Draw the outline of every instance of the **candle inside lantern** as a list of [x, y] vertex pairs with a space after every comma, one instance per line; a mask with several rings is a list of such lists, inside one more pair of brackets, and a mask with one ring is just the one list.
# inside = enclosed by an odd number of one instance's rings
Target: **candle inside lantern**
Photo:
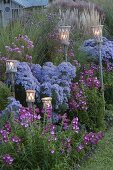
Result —
[[92, 27], [92, 29], [94, 36], [97, 41], [102, 41], [102, 33], [103, 25], [97, 25], [99, 26]]
[[68, 41], [69, 39], [69, 32], [67, 31], [63, 31], [65, 32], [61, 32], [60, 37], [61, 40]]
[[45, 97], [41, 99], [43, 103], [43, 107], [46, 109], [50, 107], [52, 107], [52, 102], [51, 104], [52, 98], [50, 97]]
[[71, 26], [60, 26], [59, 29], [59, 37], [62, 43], [68, 43], [69, 41], [69, 34]]
[[35, 90], [26, 90], [26, 102], [29, 102], [34, 103], [35, 101]]
[[94, 31], [95, 36], [100, 36], [100, 30], [95, 30], [95, 33]]

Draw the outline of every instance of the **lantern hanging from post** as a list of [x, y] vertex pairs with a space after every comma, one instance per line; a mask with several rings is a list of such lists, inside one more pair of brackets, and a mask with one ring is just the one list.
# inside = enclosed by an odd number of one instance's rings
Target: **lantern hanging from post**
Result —
[[6, 73], [16, 73], [17, 71], [17, 60], [6, 60]]
[[61, 43], [68, 46], [69, 44], [69, 37], [71, 26], [60, 26], [59, 29], [59, 37], [61, 41]]
[[91, 27], [92, 28], [92, 32], [96, 41], [99, 43], [103, 42], [102, 41], [102, 35], [103, 29], [103, 25], [99, 25]]
[[34, 101], [35, 103], [35, 90], [26, 90], [26, 101], [28, 105], [28, 107], [31, 107], [32, 109], [33, 105]]

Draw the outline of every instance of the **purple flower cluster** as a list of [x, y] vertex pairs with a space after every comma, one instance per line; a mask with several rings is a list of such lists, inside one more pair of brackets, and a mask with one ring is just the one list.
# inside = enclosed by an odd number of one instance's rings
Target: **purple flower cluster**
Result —
[[106, 71], [108, 72], [112, 72], [113, 70], [113, 63], [111, 62], [107, 59], [105, 59], [104, 62], [104, 66]]
[[[85, 52], [89, 55], [93, 57], [99, 57], [99, 51], [98, 46], [95, 41], [94, 39], [88, 39], [90, 40], [86, 40], [83, 44], [80, 49]], [[113, 59], [113, 41], [109, 41], [107, 38], [103, 37], [102, 52], [102, 58], [105, 59]]]
[[0, 131], [0, 133], [2, 141], [3, 142], [7, 143], [9, 140], [9, 136], [11, 133], [11, 126], [9, 122], [6, 122], [3, 127]]
[[[42, 137], [47, 138], [48, 142], [49, 142], [50, 150], [51, 154], [54, 154], [56, 150], [53, 146], [54, 146], [54, 142], [56, 146], [56, 142], [57, 144], [59, 140], [61, 140], [60, 145], [61, 145], [58, 149], [60, 153], [65, 154], [66, 154], [72, 151], [72, 146], [73, 140], [72, 140], [70, 135], [66, 136], [67, 130], [71, 134], [73, 133], [74, 134], [79, 132], [78, 117], [75, 117], [72, 121], [72, 123], [68, 118], [66, 113], [63, 115], [58, 115], [60, 122], [61, 122], [60, 125], [61, 126], [59, 130], [58, 130], [56, 125], [50, 123], [45, 126], [42, 132]], [[64, 133], [65, 133], [65, 137], [61, 135]]]
[[72, 121], [72, 128], [74, 131], [74, 132], [78, 133], [79, 131], [78, 121], [78, 117], [75, 117]]
[[94, 145], [98, 144], [99, 141], [102, 140], [103, 136], [104, 138], [104, 133], [102, 132], [94, 133], [90, 132], [92, 133], [86, 134], [84, 135], [83, 142], [82, 143], [78, 145], [77, 150], [79, 152], [86, 147], [86, 146], [91, 144]]
[[27, 35], [18, 35], [18, 37], [15, 37], [15, 41], [9, 46], [5, 46], [6, 49], [8, 53], [8, 57], [9, 55], [12, 59], [14, 55], [14, 59], [18, 57], [19, 57], [20, 60], [29, 61], [31, 62], [32, 58], [33, 57], [29, 54], [31, 53], [30, 50], [34, 48], [33, 41], [30, 40]]
[[8, 57], [1, 57], [0, 55], [0, 61], [5, 62], [6, 62], [7, 58]]
[[3, 156], [2, 159], [4, 163], [4, 164], [9, 165], [11, 165], [12, 164], [14, 160], [12, 156], [8, 154], [7, 154]]
[[7, 132], [7, 134], [10, 134], [11, 132], [11, 127], [9, 122], [6, 122], [4, 125], [4, 130], [8, 131]]
[[56, 135], [56, 126], [50, 123], [48, 124], [44, 127], [44, 128], [42, 132], [42, 135], [44, 135], [48, 133], [49, 135], [50, 133], [50, 139], [49, 137], [48, 142], [53, 141], [53, 140], [56, 141], [57, 140]]
[[[31, 48], [31, 49], [34, 48], [33, 41], [31, 41], [27, 35], [20, 35], [20, 33], [18, 37], [15, 37], [16, 41], [19, 42], [17, 41], [21, 42], [19, 41], [26, 43], [25, 45], [26, 45], [28, 49]], [[21, 48], [24, 48], [24, 46], [21, 46]]]
[[2, 129], [0, 130], [0, 134], [2, 138], [2, 142], [8, 143], [7, 142], [9, 141], [8, 136], [8, 132], [6, 130]]
[[62, 141], [62, 147], [61, 152], [62, 154], [71, 152], [72, 150], [72, 143], [71, 138], [63, 138]]
[[12, 142], [17, 143], [15, 144], [19, 144], [21, 141], [21, 140], [18, 136], [13, 136], [12, 138]]
[[67, 114], [66, 113], [62, 116], [61, 117], [62, 121], [61, 126], [62, 124], [62, 129], [65, 130], [67, 130], [69, 127], [69, 121], [71, 121], [67, 118]]
[[69, 101], [69, 106], [70, 110], [81, 110], [86, 111], [87, 109], [87, 102], [86, 97], [84, 92], [81, 88], [79, 84], [80, 83], [72, 83], [71, 86], [71, 97]]
[[17, 53], [21, 54], [22, 53], [22, 49], [19, 48], [19, 46], [18, 48], [16, 44], [12, 44], [12, 48], [11, 46], [5, 46], [6, 50], [9, 52]]
[[26, 55], [26, 60], [31, 61], [32, 61], [32, 56], [30, 55]]
[[19, 111], [19, 118], [16, 119], [16, 121], [20, 123], [22, 126], [26, 128], [29, 127], [30, 124], [41, 119], [40, 113], [38, 116], [35, 112], [34, 114], [34, 110], [30, 108], [27, 108], [21, 107]]
[[80, 74], [80, 78], [79, 82], [84, 85], [90, 88], [94, 88], [99, 89], [100, 87], [100, 82], [96, 76], [95, 75], [96, 71], [97, 72], [98, 69], [99, 68], [94, 65], [94, 68], [93, 65], [91, 65], [89, 69], [84, 69]]

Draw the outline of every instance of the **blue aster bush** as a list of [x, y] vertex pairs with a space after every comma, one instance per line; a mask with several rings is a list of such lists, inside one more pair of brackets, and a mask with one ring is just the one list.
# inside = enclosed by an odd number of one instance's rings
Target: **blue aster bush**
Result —
[[8, 104], [6, 108], [2, 111], [2, 115], [4, 115], [9, 116], [10, 114], [11, 113], [15, 115], [16, 116], [18, 116], [19, 112], [19, 110], [22, 106], [19, 101], [18, 102], [15, 98], [11, 97], [8, 97]]
[[36, 95], [37, 99], [39, 97], [40, 89], [40, 84], [36, 78], [34, 77], [32, 73], [29, 65], [27, 65], [29, 64], [25, 62], [22, 62], [18, 63], [18, 71], [16, 75], [16, 84], [19, 85], [21, 84], [24, 88], [26, 90], [30, 89], [32, 90], [36, 90]]
[[31, 89], [36, 90], [36, 95], [37, 103], [39, 103], [42, 96], [43, 97], [48, 96], [52, 96], [53, 100], [54, 104], [53, 102], [54, 109], [59, 109], [64, 105], [66, 109], [68, 107], [67, 103], [70, 96], [70, 86], [73, 79], [75, 78], [76, 74], [76, 67], [72, 65], [68, 62], [69, 63], [64, 62], [58, 65], [59, 66], [52, 65], [54, 64], [50, 62], [46, 62], [42, 67], [38, 64], [29, 64], [25, 62], [20, 62], [18, 65], [18, 71], [16, 75], [16, 83], [17, 85], [21, 85], [26, 90]]
[[[98, 58], [99, 55], [98, 46], [94, 39], [88, 39], [90, 40], [85, 40], [81, 47], [80, 48], [83, 52], [87, 52], [85, 53], [95, 58]], [[102, 50], [102, 58], [105, 59], [113, 59], [113, 41], [108, 40], [107, 38], [103, 37]]]

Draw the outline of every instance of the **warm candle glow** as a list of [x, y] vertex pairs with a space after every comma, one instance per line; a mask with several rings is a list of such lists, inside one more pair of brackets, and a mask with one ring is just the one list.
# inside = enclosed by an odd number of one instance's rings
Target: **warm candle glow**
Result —
[[94, 36], [100, 36], [101, 35], [100, 30], [95, 30], [94, 34], [96, 35]]
[[35, 90], [26, 90], [26, 102], [30, 102], [34, 103], [35, 101]]
[[45, 97], [41, 99], [43, 103], [43, 107], [46, 108], [52, 107], [52, 102], [51, 104], [52, 98], [50, 97]]
[[95, 39], [97, 40], [95, 41], [101, 42], [102, 40], [102, 35], [103, 25], [100, 25], [92, 27], [92, 31]]
[[69, 40], [69, 32], [67, 31], [63, 31], [65, 32], [61, 32], [60, 37], [60, 39], [65, 41]]
[[61, 41], [61, 42], [65, 44], [65, 43], [69, 43], [69, 35], [71, 26], [63, 26], [59, 27], [59, 37]]
[[8, 73], [13, 72], [17, 72], [17, 61], [15, 60], [7, 60], [6, 63], [6, 71], [7, 73], [10, 72]]

